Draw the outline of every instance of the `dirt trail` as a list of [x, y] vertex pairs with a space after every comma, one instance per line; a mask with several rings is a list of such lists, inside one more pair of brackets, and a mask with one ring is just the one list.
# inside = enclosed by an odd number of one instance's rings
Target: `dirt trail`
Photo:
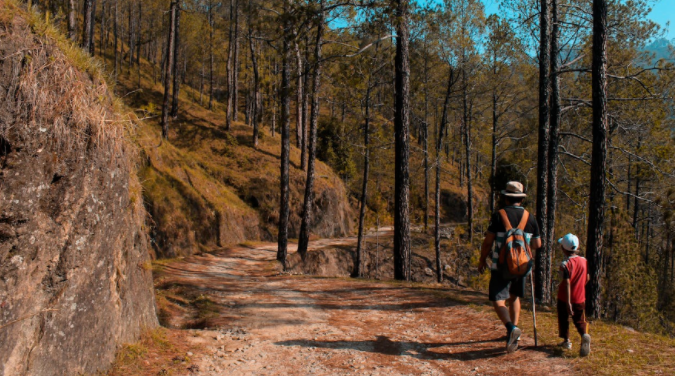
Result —
[[[525, 333], [521, 342], [521, 350], [513, 354], [504, 354], [504, 328], [492, 314], [471, 308], [468, 304], [449, 300], [433, 290], [397, 284], [333, 278], [319, 278], [279, 274], [275, 265], [276, 243], [246, 247], [238, 247], [222, 251], [216, 255], [196, 256], [168, 265], [162, 277], [162, 283], [191, 289], [208, 298], [215, 313], [208, 321], [208, 329], [196, 330], [187, 338], [202, 349], [192, 358], [195, 365], [190, 374], [211, 375], [355, 375], [500, 375], [504, 374], [541, 375], [570, 374], [571, 365], [561, 358], [552, 358], [546, 351], [532, 347], [533, 341]], [[466, 301], [485, 302], [486, 296], [477, 293], [458, 290], [452, 293]], [[312, 242], [315, 248], [347, 244], [355, 240], [348, 238]]]

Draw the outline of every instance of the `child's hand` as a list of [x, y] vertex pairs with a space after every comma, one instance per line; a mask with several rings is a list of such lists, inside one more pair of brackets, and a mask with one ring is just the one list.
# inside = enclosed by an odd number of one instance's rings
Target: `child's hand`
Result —
[[568, 302], [567, 309], [570, 316], [573, 316], [573, 310], [572, 303], [570, 302]]

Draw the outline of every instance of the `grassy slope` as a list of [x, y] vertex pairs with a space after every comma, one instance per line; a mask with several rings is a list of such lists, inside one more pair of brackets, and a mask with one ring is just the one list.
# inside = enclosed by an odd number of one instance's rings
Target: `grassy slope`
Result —
[[[160, 255], [169, 257], [252, 240], [270, 240], [275, 236], [277, 219], [280, 142], [279, 136], [271, 137], [268, 128], [263, 125], [258, 149], [252, 147], [252, 128], [240, 122], [235, 122], [229, 132], [224, 131], [225, 112], [221, 103], [215, 103], [212, 112], [198, 103], [199, 93], [185, 85], [181, 85], [179, 117], [171, 121], [169, 143], [160, 141], [160, 120], [163, 88], [152, 76], [152, 67], [145, 61], [141, 61], [140, 78], [134, 66], [129, 74], [125, 63], [120, 70], [117, 91], [144, 121], [139, 122], [138, 141], [146, 157], [141, 173], [146, 201], [155, 223], [153, 238]], [[318, 218], [330, 210], [332, 217], [314, 227], [319, 236], [337, 236], [349, 232], [353, 217], [344, 185], [328, 166], [321, 162], [317, 163], [316, 198], [328, 197], [330, 202], [323, 213], [319, 209]], [[300, 168], [300, 150], [291, 147], [291, 235], [298, 234], [300, 206], [304, 192], [304, 173]], [[109, 69], [113, 63], [112, 56], [107, 55], [104, 60]]]

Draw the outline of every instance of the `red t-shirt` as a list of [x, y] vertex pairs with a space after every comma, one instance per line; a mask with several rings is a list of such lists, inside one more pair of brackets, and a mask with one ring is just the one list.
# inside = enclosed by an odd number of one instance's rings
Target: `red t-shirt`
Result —
[[571, 303], [576, 304], [580, 304], [585, 302], [585, 287], [587, 280], [587, 261], [584, 257], [573, 255], [561, 262], [560, 270], [562, 275], [563, 281], [559, 286], [558, 299], [564, 302], [567, 302], [567, 288], [564, 282], [565, 279], [570, 279]]

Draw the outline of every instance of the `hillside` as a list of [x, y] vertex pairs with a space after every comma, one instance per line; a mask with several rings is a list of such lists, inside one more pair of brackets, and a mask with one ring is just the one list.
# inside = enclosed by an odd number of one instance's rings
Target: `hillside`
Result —
[[[252, 147], [252, 128], [240, 122], [235, 122], [230, 131], [225, 131], [225, 113], [218, 102], [212, 112], [197, 103], [198, 93], [187, 85], [181, 85], [178, 117], [171, 122], [169, 142], [161, 143], [159, 118], [163, 86], [153, 78], [153, 69], [148, 62], [141, 59], [140, 69], [134, 67], [130, 73], [123, 68], [118, 80], [117, 93], [144, 119], [139, 126], [137, 143], [141, 146], [144, 162], [140, 171], [146, 205], [152, 219], [151, 233], [153, 249], [159, 257], [175, 257], [248, 241], [269, 240], [276, 239], [279, 198], [279, 163], [280, 147], [279, 136], [271, 137], [268, 125], [263, 124], [258, 148]], [[311, 231], [317, 237], [345, 236], [353, 230], [355, 216], [344, 184], [331, 168], [319, 161], [316, 170], [314, 213]], [[299, 168], [300, 151], [293, 145], [291, 151], [291, 212], [289, 236], [296, 239], [299, 232], [305, 173]], [[106, 65], [112, 66], [112, 56], [107, 56]]]
[[137, 150], [132, 140], [132, 129], [124, 108], [109, 90], [99, 66], [36, 14], [27, 13], [14, 0], [0, 0], [0, 154], [0, 375], [42, 375], [94, 373], [106, 369], [113, 360], [118, 345], [137, 340], [143, 330], [155, 328], [157, 323], [145, 225], [146, 213], [142, 204], [141, 189], [136, 173]]

